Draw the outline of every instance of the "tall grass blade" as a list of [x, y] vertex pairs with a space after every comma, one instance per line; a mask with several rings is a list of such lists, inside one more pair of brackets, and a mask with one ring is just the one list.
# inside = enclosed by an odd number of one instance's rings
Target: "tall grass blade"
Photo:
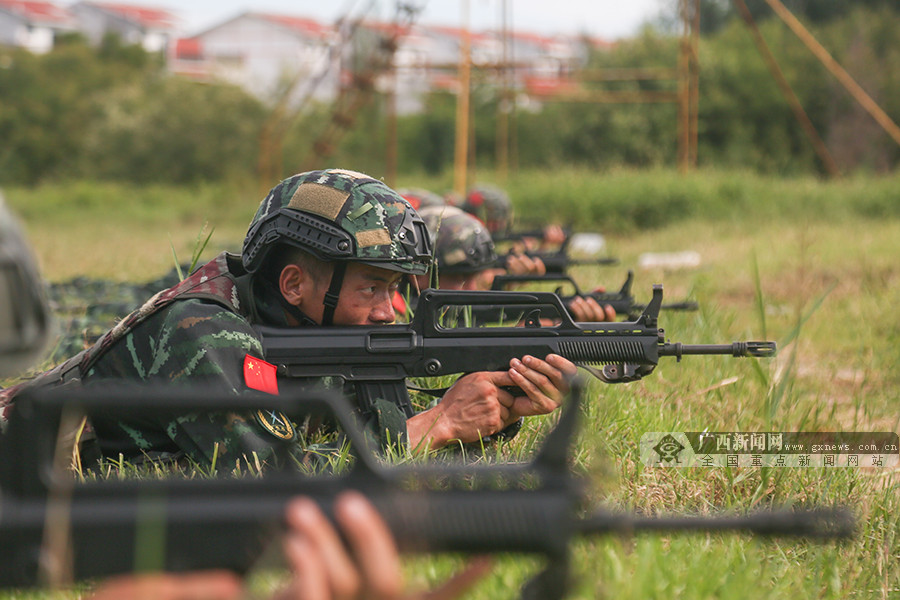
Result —
[[757, 257], [755, 252], [752, 257], [752, 264], [755, 292], [756, 308], [761, 330], [762, 339], [767, 339], [767, 329], [765, 305], [762, 290]]

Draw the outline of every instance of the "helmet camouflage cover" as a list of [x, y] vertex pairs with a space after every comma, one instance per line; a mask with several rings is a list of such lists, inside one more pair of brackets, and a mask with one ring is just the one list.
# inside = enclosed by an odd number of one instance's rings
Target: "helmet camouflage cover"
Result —
[[435, 260], [440, 273], [445, 274], [466, 274], [473, 273], [492, 266], [497, 257], [491, 237], [483, 224], [473, 216], [455, 207], [445, 206], [425, 208], [420, 213], [432, 236], [435, 249]]
[[483, 222], [491, 233], [505, 232], [512, 225], [512, 203], [507, 193], [498, 187], [484, 184], [479, 184], [471, 188], [460, 206], [463, 210], [475, 216]]
[[267, 254], [275, 244], [284, 243], [300, 248], [325, 261], [356, 261], [391, 270], [412, 274], [426, 274], [431, 262], [431, 247], [425, 224], [407, 200], [382, 182], [362, 173], [340, 169], [328, 169], [297, 174], [282, 181], [271, 190], [261, 204], [251, 223], [243, 245], [242, 258], [245, 268], [252, 273], [258, 271], [265, 261]]
[[421, 214], [421, 210], [433, 206], [443, 206], [447, 204], [446, 200], [441, 196], [431, 191], [420, 188], [398, 188], [397, 192], [404, 198], [409, 201], [412, 206]]

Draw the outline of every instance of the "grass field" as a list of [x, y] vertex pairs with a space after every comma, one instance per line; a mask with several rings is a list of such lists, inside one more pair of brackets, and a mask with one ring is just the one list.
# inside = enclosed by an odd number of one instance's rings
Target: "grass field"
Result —
[[[684, 177], [671, 172], [524, 174], [510, 185], [520, 220], [576, 222], [579, 229], [603, 232], [610, 253], [622, 260], [616, 267], [580, 267], [574, 272], [583, 287], [620, 285], [628, 269], [635, 269], [635, 296], [647, 302], [652, 283], [663, 283], [669, 301], [689, 296], [702, 306], [696, 313], [664, 313], [659, 322], [671, 340], [692, 343], [728, 342], [739, 339], [770, 339], [779, 342], [779, 357], [758, 362], [717, 357], [693, 357], [665, 362], [642, 381], [615, 387], [592, 382], [573, 466], [592, 478], [592, 500], [599, 505], [646, 513], [738, 511], [777, 505], [846, 504], [860, 517], [860, 532], [851, 542], [819, 544], [789, 539], [764, 541], [743, 535], [713, 534], [590, 538], [573, 545], [573, 569], [577, 577], [573, 598], [747, 599], [770, 598], [900, 598], [900, 469], [722, 468], [661, 469], [642, 466], [637, 450], [643, 432], [656, 431], [900, 431], [900, 267], [900, 180], [896, 178], [837, 181], [767, 179], [741, 173], [700, 173]], [[224, 248], [236, 250], [260, 196], [250, 189], [131, 189], [110, 185], [75, 184], [30, 190], [6, 189], [8, 202], [21, 214], [47, 277], [56, 281], [83, 274], [126, 280], [149, 280], [172, 268], [172, 249], [187, 259], [204, 224], [214, 232], [204, 257]], [[538, 560], [501, 556], [493, 573], [469, 598], [516, 598], [519, 583], [537, 568]], [[642, 252], [698, 251], [702, 266], [689, 270], [637, 269]], [[455, 557], [414, 557], [408, 563], [409, 578], [420, 585], [438, 581], [463, 562]], [[548, 420], [533, 419], [509, 450], [512, 456], [526, 456], [540, 439]], [[400, 182], [443, 189], [444, 180]], [[2, 593], [0, 598], [43, 597]]]

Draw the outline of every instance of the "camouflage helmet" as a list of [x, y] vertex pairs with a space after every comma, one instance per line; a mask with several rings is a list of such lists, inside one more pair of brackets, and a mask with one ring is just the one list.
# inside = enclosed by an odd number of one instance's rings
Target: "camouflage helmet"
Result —
[[260, 270], [270, 250], [277, 244], [288, 244], [299, 248], [324, 261], [354, 261], [409, 274], [426, 274], [431, 263], [431, 246], [425, 225], [410, 203], [383, 183], [364, 174], [342, 169], [328, 169], [297, 174], [282, 181], [271, 190], [261, 204], [251, 223], [243, 245], [242, 260], [247, 272], [254, 273]]
[[470, 188], [460, 206], [465, 211], [475, 216], [485, 224], [490, 233], [498, 233], [507, 231], [512, 223], [513, 209], [511, 201], [506, 192], [495, 186], [480, 184]]
[[420, 213], [434, 241], [436, 263], [440, 274], [471, 274], [492, 266], [497, 258], [493, 242], [489, 233], [478, 219], [456, 207], [444, 206], [423, 209]]
[[53, 331], [53, 322], [46, 298], [45, 290], [29, 246], [16, 219], [6, 208], [1, 194], [0, 196], [0, 376], [9, 376], [29, 367], [37, 360], [45, 349]]
[[445, 206], [447, 203], [443, 197], [433, 192], [420, 188], [398, 188], [397, 192], [404, 198], [418, 211], [433, 206]]

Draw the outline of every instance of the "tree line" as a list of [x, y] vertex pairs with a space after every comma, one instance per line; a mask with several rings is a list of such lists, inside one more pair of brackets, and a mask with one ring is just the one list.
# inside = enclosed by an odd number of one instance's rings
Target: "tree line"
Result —
[[[50, 54], [34, 55], [16, 49], [0, 51], [0, 184], [34, 184], [51, 179], [78, 178], [121, 181], [185, 183], [253, 176], [257, 166], [262, 132], [272, 110], [266, 101], [231, 85], [194, 82], [168, 74], [160, 57], [109, 38], [95, 49], [76, 36], [62, 39]], [[744, 24], [725, 0], [703, 0], [700, 48], [699, 165], [784, 174], [823, 172], [819, 161], [768, 70]], [[675, 165], [677, 149], [677, 106], [673, 104], [597, 104], [550, 102], [518, 104], [512, 118], [512, 163], [526, 168], [649, 166]], [[806, 111], [842, 171], [889, 172], [900, 163], [900, 148], [877, 124], [783, 23], [772, 17], [763, 0], [747, 1], [759, 22], [761, 32]], [[790, 4], [817, 38], [895, 122], [900, 122], [900, 7], [882, 0], [795, 0]], [[439, 174], [453, 167], [455, 97], [437, 93], [429, 96], [425, 112], [399, 117], [396, 132], [399, 171]], [[676, 68], [679, 40], [664, 17], [633, 38], [591, 55], [588, 68]], [[325, 166], [346, 165], [372, 172], [384, 172], [387, 139], [386, 98], [379, 96], [358, 115], [357, 123]], [[498, 93], [492, 82], [475, 77], [472, 97], [474, 166], [491, 169], [495, 164]], [[282, 133], [283, 173], [294, 172], [324, 123], [328, 106], [313, 106]], [[675, 90], [672, 81], [632, 81], [601, 85], [618, 90]]]

